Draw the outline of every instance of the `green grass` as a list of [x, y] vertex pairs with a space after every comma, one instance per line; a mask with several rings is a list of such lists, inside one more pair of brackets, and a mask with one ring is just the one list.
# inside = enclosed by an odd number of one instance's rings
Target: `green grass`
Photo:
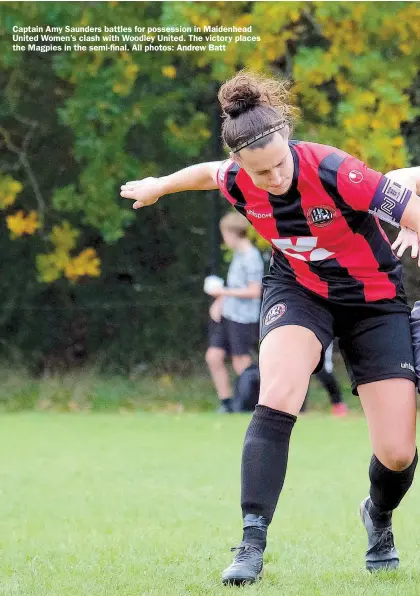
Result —
[[400, 571], [372, 577], [364, 569], [365, 534], [356, 513], [360, 500], [368, 493], [367, 471], [370, 453], [365, 422], [358, 414], [341, 421], [317, 414], [307, 415], [297, 423], [292, 441], [287, 480], [270, 533], [265, 578], [258, 586], [227, 589], [220, 585], [220, 572], [231, 560], [229, 549], [240, 541], [239, 472], [242, 442], [249, 416], [224, 417], [208, 413], [126, 413], [122, 415], [90, 413], [67, 414], [21, 413], [0, 416], [0, 502], [2, 510], [0, 536], [0, 594], [6, 596], [109, 596], [257, 594], [309, 596], [374, 595], [418, 595], [420, 591], [420, 515], [418, 482], [412, 489], [394, 521], [402, 563]]
[[[123, 412], [139, 410], [146, 411], [186, 412], [213, 411], [217, 405], [217, 396], [207, 370], [203, 369], [199, 370], [193, 375], [183, 377], [175, 374], [161, 373], [134, 374], [128, 377], [100, 374], [95, 368], [78, 370], [64, 374], [36, 378], [32, 376], [21, 366], [7, 367], [0, 362], [0, 411], [11, 412], [34, 410], [61, 412]], [[324, 411], [329, 408], [328, 396], [314, 377], [310, 389], [309, 410]], [[344, 398], [353, 410], [360, 411], [359, 399], [351, 395], [349, 381], [342, 366], [335, 368], [342, 384]]]

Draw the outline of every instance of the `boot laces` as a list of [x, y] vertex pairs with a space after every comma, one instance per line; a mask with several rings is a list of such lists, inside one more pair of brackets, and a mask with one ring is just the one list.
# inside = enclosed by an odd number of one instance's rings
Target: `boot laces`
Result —
[[382, 533], [378, 541], [377, 546], [378, 550], [383, 551], [388, 551], [393, 549], [394, 547], [394, 542], [393, 533], [391, 529], [385, 529]]
[[256, 554], [261, 555], [261, 550], [257, 547], [253, 545], [249, 544], [243, 544], [236, 547], [231, 548], [231, 552], [239, 551], [235, 558], [235, 562], [240, 562], [247, 561], [252, 554]]

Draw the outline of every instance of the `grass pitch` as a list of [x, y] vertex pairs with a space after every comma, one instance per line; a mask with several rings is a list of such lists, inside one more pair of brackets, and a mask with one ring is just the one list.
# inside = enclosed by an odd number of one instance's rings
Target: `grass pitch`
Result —
[[220, 571], [231, 562], [230, 546], [236, 546], [241, 539], [241, 518], [239, 506], [239, 475], [242, 440], [250, 416], [218, 416], [210, 413], [62, 414], [27, 413], [3, 415], [0, 419], [0, 492], [1, 516], [0, 596], [94, 596], [199, 595], [248, 594], [313, 596], [370, 595], [420, 595], [420, 483], [416, 482], [393, 521], [402, 564], [399, 571], [371, 576], [364, 569], [365, 532], [357, 516], [358, 504], [367, 493], [370, 451], [365, 420], [357, 414], [343, 420], [332, 419], [328, 415], [310, 414], [298, 421], [292, 439], [287, 480], [269, 536], [265, 577], [259, 585], [242, 588], [224, 588], [220, 582]]

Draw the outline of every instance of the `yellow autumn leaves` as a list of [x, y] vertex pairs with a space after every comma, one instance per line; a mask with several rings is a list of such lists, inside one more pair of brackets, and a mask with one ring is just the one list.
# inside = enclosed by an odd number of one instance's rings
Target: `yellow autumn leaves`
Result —
[[[244, 2], [213, 2], [211, 14], [205, 4], [183, 3], [181, 10], [187, 21], [199, 26], [226, 24], [240, 26], [252, 25], [252, 33], [262, 38], [257, 44], [230, 44], [223, 57], [223, 64], [210, 52], [192, 57], [200, 68], [212, 63], [221, 81], [243, 66], [262, 71], [272, 70], [280, 75], [283, 69], [294, 79], [298, 102], [303, 110], [301, 129], [304, 138], [327, 144], [337, 144], [341, 148], [367, 161], [371, 166], [383, 171], [406, 166], [408, 158], [407, 150], [401, 136], [401, 125], [414, 119], [408, 91], [417, 73], [420, 56], [418, 40], [420, 35], [420, 5], [414, 2], [398, 3], [391, 10], [385, 3], [357, 2], [255, 2], [249, 12], [244, 14]], [[180, 132], [172, 125], [171, 132], [175, 135]], [[305, 41], [306, 36], [310, 42], [306, 48]]]
[[132, 90], [134, 84], [140, 67], [136, 64], [131, 56], [125, 52], [121, 52], [121, 61], [114, 66], [118, 69], [118, 74], [114, 83], [112, 89], [116, 94], [122, 97], [128, 96]]
[[12, 205], [15, 201], [17, 196], [21, 191], [23, 187], [21, 183], [13, 179], [11, 176], [7, 175], [0, 177], [0, 209], [4, 209]]
[[161, 71], [164, 76], [168, 78], [173, 79], [176, 77], [177, 73], [176, 69], [173, 65], [170, 65], [162, 67]]
[[68, 222], [64, 221], [61, 225], [54, 226], [49, 237], [55, 248], [51, 253], [43, 254], [37, 256], [37, 267], [42, 281], [50, 283], [58, 279], [63, 276], [72, 281], [76, 281], [82, 276], [97, 277], [100, 275], [100, 260], [93, 248], [87, 248], [73, 258], [69, 252], [74, 248], [80, 232], [70, 226]]
[[12, 239], [20, 237], [24, 235], [31, 235], [36, 232], [40, 225], [38, 220], [38, 216], [36, 211], [30, 211], [27, 215], [24, 211], [20, 210], [15, 213], [6, 217], [6, 220], [9, 231], [10, 230]]
[[[73, 282], [84, 276], [95, 277], [100, 276], [100, 260], [93, 248], [86, 248], [74, 257], [70, 253], [75, 247], [80, 232], [65, 221], [60, 225], [53, 226], [52, 231], [47, 238], [54, 246], [54, 250], [50, 253], [38, 255], [36, 260], [40, 281], [50, 283], [63, 276]], [[41, 228], [37, 212], [33, 210], [26, 212], [21, 209], [6, 216], [6, 222], [12, 240], [28, 235], [33, 235]], [[1, 176], [0, 181], [0, 209], [4, 210], [14, 204], [17, 196], [23, 188], [22, 184], [9, 176]]]
[[[32, 235], [39, 229], [40, 225], [38, 219], [37, 211], [31, 211], [26, 214], [22, 209], [6, 217], [6, 223], [13, 239], [26, 235]], [[19, 181], [15, 180], [9, 175], [0, 176], [0, 209], [4, 210], [13, 205], [18, 195], [22, 190], [23, 186]]]

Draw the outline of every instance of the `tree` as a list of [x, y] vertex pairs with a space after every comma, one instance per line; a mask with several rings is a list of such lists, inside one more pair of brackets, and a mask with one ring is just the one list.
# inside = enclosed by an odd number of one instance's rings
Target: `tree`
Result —
[[[77, 344], [80, 355], [107, 351], [106, 361], [129, 367], [140, 360], [172, 356], [182, 360], [198, 352], [203, 340], [206, 300], [200, 289], [207, 259], [208, 197], [189, 194], [159, 202], [154, 209], [134, 214], [129, 204], [118, 197], [121, 182], [152, 175], [161, 175], [197, 160], [218, 159], [223, 156], [211, 139], [216, 107], [216, 90], [220, 82], [244, 66], [295, 79], [295, 98], [303, 113], [296, 134], [317, 142], [334, 144], [366, 161], [371, 166], [383, 171], [407, 165], [419, 146], [419, 48], [420, 8], [416, 2], [280, 2], [213, 2], [69, 3], [3, 3], [0, 8], [3, 38], [0, 42], [1, 86], [6, 90], [0, 99], [0, 140], [3, 149], [0, 178], [0, 206], [4, 214], [0, 244], [4, 256], [1, 283], [4, 307], [0, 319], [0, 331], [39, 363], [41, 356], [56, 351], [62, 352]], [[229, 44], [226, 52], [70, 52], [46, 53], [12, 52], [9, 34], [13, 25], [38, 25], [42, 22], [52, 26], [121, 25], [224, 25], [251, 28], [261, 41]], [[138, 332], [133, 342], [133, 325]]]

